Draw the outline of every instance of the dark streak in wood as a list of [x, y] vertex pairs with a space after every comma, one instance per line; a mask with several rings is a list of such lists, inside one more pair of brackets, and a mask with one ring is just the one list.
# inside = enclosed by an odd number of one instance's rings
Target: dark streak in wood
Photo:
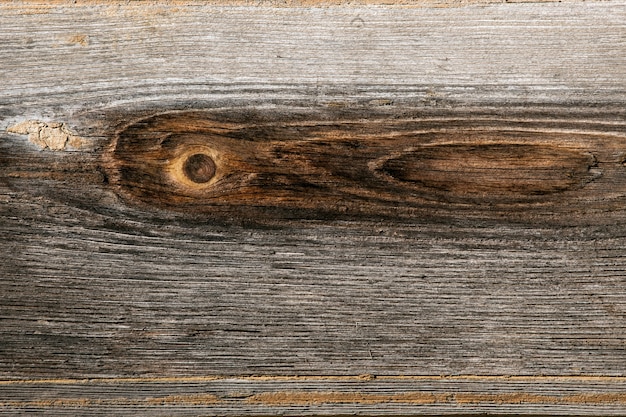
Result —
[[[390, 218], [407, 220], [464, 212], [488, 218], [541, 216], [557, 214], [564, 218], [584, 210], [606, 210], [613, 201], [626, 198], [626, 189], [618, 179], [624, 176], [620, 156], [626, 148], [626, 135], [607, 134], [600, 130], [573, 129], [565, 122], [555, 123], [548, 119], [535, 121], [451, 119], [413, 119], [368, 117], [363, 111], [358, 118], [316, 113], [275, 114], [258, 110], [247, 118], [243, 109], [232, 109], [231, 113], [191, 112], [168, 113], [146, 118], [132, 124], [120, 132], [105, 159], [108, 172], [118, 190], [135, 202], [197, 216], [203, 214], [213, 219], [236, 218], [260, 221], [274, 221], [286, 218]], [[187, 171], [188, 160], [204, 155], [206, 172], [200, 180]], [[589, 194], [597, 194], [590, 203]]]
[[556, 146], [519, 143], [494, 143], [490, 144], [470, 143], [459, 144], [453, 143], [439, 145], [418, 147], [383, 163], [382, 171], [399, 180], [413, 184], [427, 192], [449, 194], [451, 198], [467, 198], [494, 200], [505, 198], [510, 200], [526, 199], [531, 196], [557, 193], [580, 188], [600, 176], [600, 172], [591, 172], [591, 167], [597, 167], [597, 161], [593, 155], [580, 150]]

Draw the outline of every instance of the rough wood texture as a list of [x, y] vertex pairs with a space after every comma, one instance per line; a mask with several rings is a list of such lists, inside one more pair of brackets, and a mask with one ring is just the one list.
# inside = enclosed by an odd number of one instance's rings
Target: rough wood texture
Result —
[[177, 2], [153, 7], [145, 3], [0, 3], [0, 257], [0, 413], [72, 415], [297, 415], [531, 414], [626, 415], [626, 235], [623, 225], [626, 213], [626, 5], [624, 1], [480, 5], [450, 8], [380, 6], [276, 8]]

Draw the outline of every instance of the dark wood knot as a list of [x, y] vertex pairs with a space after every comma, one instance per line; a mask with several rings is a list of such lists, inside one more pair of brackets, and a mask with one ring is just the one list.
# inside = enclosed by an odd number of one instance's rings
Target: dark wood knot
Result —
[[201, 153], [193, 154], [184, 162], [183, 169], [185, 175], [193, 182], [200, 184], [209, 182], [214, 176], [216, 171], [216, 167], [214, 162], [208, 155]]

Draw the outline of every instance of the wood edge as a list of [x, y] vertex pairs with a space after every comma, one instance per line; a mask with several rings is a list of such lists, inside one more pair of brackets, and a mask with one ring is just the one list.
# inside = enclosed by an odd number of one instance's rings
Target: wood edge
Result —
[[[461, 411], [474, 411], [481, 409], [509, 411], [520, 407], [558, 410], [591, 409], [598, 407], [624, 409], [626, 402], [626, 376], [509, 376], [505, 375], [423, 376], [390, 376], [353, 375], [349, 376], [260, 376], [228, 377], [224, 376], [61, 379], [3, 380], [0, 385], [6, 389], [0, 396], [0, 410], [17, 409], [78, 409], [112, 407], [228, 407], [231, 411], [241, 407], [273, 410], [316, 407], [356, 407], [364, 411], [383, 406], [399, 410], [419, 406], [422, 414], [429, 407]], [[77, 388], [86, 385], [92, 386], [83, 392]], [[55, 397], [45, 394], [51, 389], [56, 393]], [[393, 382], [405, 382], [399, 386]]]

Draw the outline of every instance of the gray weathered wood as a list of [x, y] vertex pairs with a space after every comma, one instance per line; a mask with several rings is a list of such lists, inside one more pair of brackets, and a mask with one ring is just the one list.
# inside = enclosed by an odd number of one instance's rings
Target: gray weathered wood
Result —
[[[153, 6], [141, 2], [38, 5], [34, 2], [0, 3], [0, 318], [0, 413], [147, 415], [390, 414], [484, 413], [626, 415], [626, 267], [625, 263], [626, 153], [626, 2], [473, 4], [457, 8], [357, 6], [283, 8], [187, 3]], [[517, 201], [501, 182], [499, 201], [473, 181], [469, 199], [463, 190], [430, 195], [429, 205], [411, 190], [405, 202], [392, 200], [360, 210], [342, 195], [328, 192], [334, 205], [311, 209], [299, 194], [295, 206], [283, 195], [281, 210], [248, 201], [241, 210], [189, 210], [174, 197], [164, 203], [136, 196], [120, 178], [120, 136], [159, 114], [180, 120], [191, 111], [258, 127], [258, 134], [276, 134], [311, 161], [306, 147], [321, 143], [285, 134], [295, 119], [320, 127], [316, 134], [343, 123], [362, 123], [387, 135], [392, 121], [406, 120], [417, 126], [518, 132], [515, 140], [570, 149], [559, 166], [600, 154], [589, 175], [573, 170], [581, 185]], [[278, 165], [271, 167], [289, 181], [290, 191], [309, 192]], [[390, 169], [397, 178], [414, 181], [399, 158]], [[355, 149], [379, 139], [357, 139]], [[345, 184], [336, 175], [321, 184]], [[525, 185], [524, 192], [553, 190]], [[337, 174], [339, 162], [322, 172]], [[166, 185], [157, 197], [169, 198]]]

